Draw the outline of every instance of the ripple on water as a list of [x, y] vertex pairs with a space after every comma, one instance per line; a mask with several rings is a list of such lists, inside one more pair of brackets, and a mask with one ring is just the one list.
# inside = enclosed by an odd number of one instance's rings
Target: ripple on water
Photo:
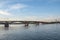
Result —
[[59, 32], [60, 28], [60, 24], [49, 24], [51, 25], [47, 24], [49, 25], [43, 25], [35, 26], [31, 25], [33, 26], [28, 26], [28, 28], [27, 28], [23, 26], [10, 26], [8, 30], [0, 30], [0, 39], [3, 40], [60, 40], [59, 36], [60, 38], [60, 30]]

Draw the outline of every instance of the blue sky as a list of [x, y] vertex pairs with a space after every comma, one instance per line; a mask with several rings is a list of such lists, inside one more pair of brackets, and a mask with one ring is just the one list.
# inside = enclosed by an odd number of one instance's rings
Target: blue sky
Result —
[[11, 17], [32, 17], [30, 18], [35, 17], [41, 18], [40, 17], [44, 18], [51, 17], [60, 17], [60, 0], [0, 0], [0, 17], [6, 17], [4, 18]]

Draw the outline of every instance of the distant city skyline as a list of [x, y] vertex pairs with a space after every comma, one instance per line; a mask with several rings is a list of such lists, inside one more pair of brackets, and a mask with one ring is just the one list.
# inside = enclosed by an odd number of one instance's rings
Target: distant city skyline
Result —
[[50, 19], [51, 18], [52, 19], [57, 18], [55, 19], [60, 18], [60, 0], [0, 0], [0, 18], [7, 18], [5, 19], [10, 18], [16, 18], [14, 17], [19, 18], [20, 18], [24, 20], [26, 20], [23, 18], [27, 18], [28, 21], [28, 19], [30, 20], [33, 19], [31, 20], [35, 19], [39, 20], [42, 19], [40, 20], [48, 18]]

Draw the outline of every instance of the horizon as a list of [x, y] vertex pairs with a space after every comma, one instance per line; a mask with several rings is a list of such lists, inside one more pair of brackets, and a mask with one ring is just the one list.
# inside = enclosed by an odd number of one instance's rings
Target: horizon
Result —
[[14, 18], [0, 18], [0, 21], [40, 21], [51, 22], [56, 21], [60, 21], [60, 18], [40, 18], [40, 19], [37, 17], [28, 17], [20, 18], [16, 17]]

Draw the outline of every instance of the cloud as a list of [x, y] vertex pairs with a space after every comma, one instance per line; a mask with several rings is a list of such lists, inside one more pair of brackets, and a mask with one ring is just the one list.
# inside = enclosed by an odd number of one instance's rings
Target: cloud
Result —
[[26, 5], [22, 4], [14, 4], [16, 5], [12, 5], [10, 9], [21, 9], [27, 7]]
[[21, 0], [24, 1], [33, 1], [31, 0]]
[[3, 15], [11, 15], [11, 13], [8, 13], [10, 12], [0, 10], [0, 14]]
[[60, 1], [60, 0], [49, 0], [52, 1]]
[[5, 5], [9, 3], [8, 1], [3, 1], [1, 2], [0, 3], [0, 7], [4, 7], [8, 5]]
[[46, 0], [49, 2], [59, 2], [60, 0]]
[[53, 2], [60, 2], [60, 0], [36, 0], [38, 1], [42, 1]]
[[[2, 2], [0, 2], [0, 13], [1, 15], [12, 15], [13, 13], [12, 11], [14, 11], [14, 10], [19, 10], [19, 9], [22, 9], [28, 7], [28, 6], [20, 3], [13, 3], [11, 4], [11, 2], [8, 1], [2, 1]], [[10, 11], [8, 12], [8, 11]], [[10, 13], [9, 13], [10, 12]], [[12, 14], [11, 13], [12, 13]]]

